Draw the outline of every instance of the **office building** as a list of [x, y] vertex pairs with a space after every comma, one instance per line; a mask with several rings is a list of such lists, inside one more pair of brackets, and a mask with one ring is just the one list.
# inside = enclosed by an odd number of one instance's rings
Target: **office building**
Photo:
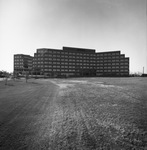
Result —
[[26, 70], [27, 72], [27, 73], [31, 74], [32, 68], [32, 63], [33, 57], [29, 55], [20, 54], [16, 54], [15, 56], [14, 54], [14, 72], [17, 74], [26, 74]]
[[36, 53], [34, 53], [33, 64], [32, 68], [33, 72], [39, 75], [43, 75], [53, 77], [67, 76], [68, 77], [73, 76], [73, 77], [104, 76], [129, 76], [129, 58], [127, 57], [119, 51], [98, 52], [97, 52], [93, 49], [76, 48], [70, 47], [63, 47], [63, 49], [49, 49], [45, 48], [37, 49]]

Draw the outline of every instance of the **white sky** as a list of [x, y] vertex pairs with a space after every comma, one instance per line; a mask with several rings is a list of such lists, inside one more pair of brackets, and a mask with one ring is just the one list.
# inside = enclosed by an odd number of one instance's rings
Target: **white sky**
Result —
[[0, 70], [13, 71], [13, 54], [28, 54], [33, 56], [37, 48], [53, 48], [62, 49], [63, 46], [69, 46], [85, 48], [89, 48], [96, 49], [97, 52], [106, 51], [110, 51], [119, 50], [128, 57], [130, 57], [130, 72], [142, 72], [144, 66], [147, 74], [147, 33], [146, 26], [147, 28], [146, 0], [0, 0], [0, 66]]

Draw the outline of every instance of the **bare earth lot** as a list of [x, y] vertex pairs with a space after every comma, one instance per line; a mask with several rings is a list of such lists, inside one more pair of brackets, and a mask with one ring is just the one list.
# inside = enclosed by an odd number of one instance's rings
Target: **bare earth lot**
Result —
[[0, 82], [0, 150], [15, 150], [19, 149], [34, 150], [70, 150], [103, 150], [128, 150], [132, 149], [139, 150], [143, 150], [147, 149], [147, 78], [79, 78], [75, 79], [30, 79], [26, 84], [24, 80], [8, 81], [7, 87], [3, 81]]

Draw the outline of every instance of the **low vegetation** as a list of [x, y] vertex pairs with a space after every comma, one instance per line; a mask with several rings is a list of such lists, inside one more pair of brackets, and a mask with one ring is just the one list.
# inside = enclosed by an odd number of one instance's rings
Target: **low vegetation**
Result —
[[114, 150], [123, 149], [121, 150], [131, 149], [142, 150], [147, 149], [147, 100], [147, 79], [145, 78], [81, 78], [77, 79], [30, 79], [28, 83], [25, 83], [25, 80], [8, 81], [13, 83], [13, 86], [4, 86], [4, 82], [0, 82], [0, 112], [1, 116], [0, 120], [0, 144], [3, 149], [51, 149], [49, 150], [58, 149], [71, 149], [88, 150], [95, 149], [99, 150], [101, 149], [106, 150], [110, 149]]

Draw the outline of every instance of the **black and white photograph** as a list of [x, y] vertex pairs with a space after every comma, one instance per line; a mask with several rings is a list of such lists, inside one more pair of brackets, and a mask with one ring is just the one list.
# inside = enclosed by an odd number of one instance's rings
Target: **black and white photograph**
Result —
[[147, 150], [147, 0], [0, 0], [0, 150]]

